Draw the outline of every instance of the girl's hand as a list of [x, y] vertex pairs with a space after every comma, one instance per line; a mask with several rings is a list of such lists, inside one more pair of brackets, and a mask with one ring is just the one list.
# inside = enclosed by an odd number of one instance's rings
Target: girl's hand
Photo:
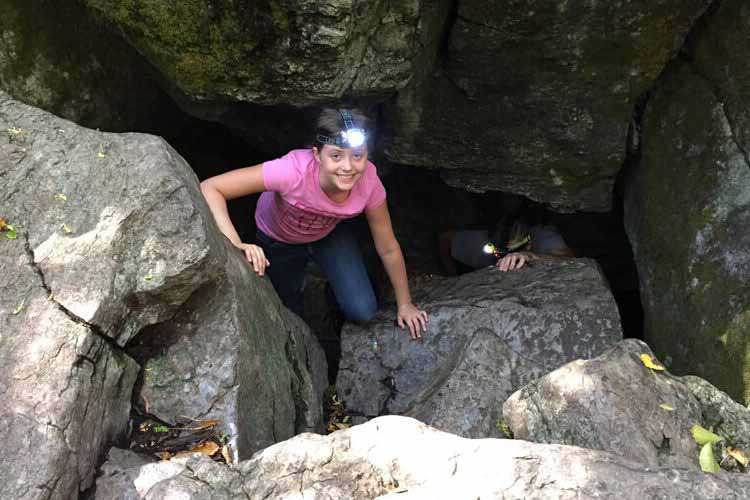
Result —
[[523, 267], [527, 261], [533, 260], [533, 255], [528, 252], [514, 252], [506, 255], [497, 261], [496, 266], [499, 270], [504, 272], [513, 270], [517, 270]]
[[400, 328], [404, 329], [405, 325], [408, 327], [410, 335], [413, 339], [421, 338], [421, 332], [427, 333], [428, 314], [424, 311], [418, 310], [411, 302], [398, 306], [397, 319], [397, 323]]
[[270, 266], [270, 263], [265, 256], [262, 248], [256, 245], [244, 243], [240, 242], [241, 243], [233, 243], [234, 246], [242, 250], [248, 262], [252, 264], [255, 272], [260, 276], [263, 276], [266, 267]]

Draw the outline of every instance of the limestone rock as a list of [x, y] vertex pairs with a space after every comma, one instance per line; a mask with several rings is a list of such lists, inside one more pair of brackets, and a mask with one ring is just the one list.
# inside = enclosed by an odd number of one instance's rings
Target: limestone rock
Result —
[[[625, 225], [637, 265], [645, 322], [645, 339], [659, 356], [671, 362], [671, 370], [677, 374], [694, 374], [709, 381], [739, 401], [750, 402], [750, 366], [745, 356], [750, 326], [750, 216], [750, 167], [747, 122], [750, 117], [750, 85], [740, 78], [729, 81], [717, 78], [704, 67], [709, 56], [703, 54], [700, 65], [680, 60], [668, 70], [647, 105], [643, 119], [641, 160], [626, 182]], [[704, 40], [699, 33], [697, 44], [723, 43], [724, 51], [713, 51], [712, 71], [735, 75], [750, 72], [750, 62], [741, 55], [750, 49], [750, 12], [743, 2], [722, 2], [718, 12], [708, 20], [711, 37]], [[734, 45], [735, 36], [725, 28], [739, 22], [744, 26], [743, 45]]]
[[[689, 468], [697, 467], [698, 450], [691, 433], [692, 425], [704, 425], [700, 405], [686, 385], [665, 372], [653, 372], [644, 366], [639, 356], [643, 354], [654, 355], [647, 345], [635, 339], [628, 339], [592, 360], [576, 360], [532, 382], [512, 395], [503, 405], [503, 415], [515, 438], [542, 443], [565, 444], [608, 451], [651, 467], [666, 466]], [[662, 408], [663, 403], [670, 406], [672, 411]]]
[[[0, 437], [4, 439], [0, 485], [2, 498], [73, 498], [92, 484], [96, 463], [110, 444], [124, 437], [138, 365], [121, 350], [137, 333], [166, 331], [170, 334], [150, 339], [164, 350], [186, 356], [184, 375], [216, 374], [217, 378], [234, 377], [232, 397], [241, 398], [239, 408], [223, 404], [222, 384], [206, 375], [204, 387], [197, 378], [184, 377], [180, 390], [198, 383], [196, 391], [182, 391], [181, 398], [208, 415], [214, 405], [227, 413], [218, 415], [240, 456], [292, 435], [297, 430], [312, 430], [321, 427], [320, 397], [324, 387], [326, 367], [322, 352], [301, 321], [283, 308], [269, 282], [254, 275], [240, 253], [217, 231], [193, 173], [181, 157], [160, 138], [141, 134], [106, 134], [84, 128], [18, 102], [0, 92], [0, 194], [5, 222], [14, 226], [19, 237], [10, 240], [0, 233], [0, 320], [6, 326], [0, 334], [0, 392], [5, 403], [0, 411]], [[212, 342], [225, 348], [211, 351], [212, 344], [196, 347], [210, 332]], [[164, 392], [149, 401], [159, 409]], [[207, 394], [214, 396], [201, 408]], [[205, 363], [218, 363], [209, 371]]]
[[0, 6], [0, 88], [19, 100], [90, 128], [98, 128], [109, 131], [149, 130], [174, 128], [178, 109], [157, 83], [147, 65], [122, 39], [104, 29], [86, 9], [74, 2], [48, 2], [44, 0], [5, 0]]
[[102, 466], [96, 481], [96, 489], [94, 500], [138, 500], [141, 498], [133, 481], [140, 476], [142, 466], [151, 462], [150, 460], [129, 450], [113, 448], [108, 451], [106, 462]]
[[334, 101], [347, 94], [364, 96], [388, 94], [404, 86], [423, 65], [430, 66], [435, 54], [449, 2], [426, 0], [407, 2], [333, 0], [321, 3], [304, 0], [281, 2], [274, 0], [232, 2], [223, 0], [209, 4], [196, 0], [187, 0], [176, 4], [163, 0], [138, 0], [134, 3], [115, 0], [86, 0], [84, 4], [112, 25], [174, 85], [190, 100], [206, 102], [236, 101], [267, 105], [276, 104], [302, 106]]
[[421, 341], [414, 341], [394, 324], [394, 312], [389, 308], [380, 311], [373, 321], [362, 325], [346, 323], [342, 332], [342, 355], [337, 381], [337, 389], [349, 412], [372, 417], [392, 413], [412, 416], [440, 429], [468, 437], [502, 436], [496, 425], [501, 415], [501, 404], [518, 388], [574, 359], [597, 356], [622, 338], [617, 307], [595, 262], [584, 259], [571, 259], [553, 263], [538, 262], [517, 272], [503, 273], [493, 268], [482, 269], [456, 278], [436, 278], [423, 282], [413, 290], [414, 302], [429, 313], [429, 331]]
[[385, 114], [390, 129], [385, 143], [387, 157], [398, 163], [441, 169], [443, 178], [451, 185], [477, 191], [498, 190], [521, 194], [563, 210], [606, 211], [610, 209], [612, 186], [624, 159], [628, 127], [637, 98], [647, 90], [682, 43], [691, 26], [709, 4], [710, 0], [674, 0], [615, 2], [545, 2], [507, 1], [500, 4], [483, 0], [459, 0], [455, 22], [449, 31], [443, 64], [428, 79], [399, 92]]
[[[234, 468], [228, 468], [199, 457], [182, 461], [183, 472], [151, 487], [145, 497], [149, 500], [168, 498], [194, 499], [213, 498], [225, 500], [273, 498], [340, 499], [449, 499], [454, 500], [535, 498], [540, 499], [616, 498], [625, 500], [647, 498], [742, 498], [750, 494], [750, 478], [743, 474], [706, 474], [689, 469], [650, 468], [610, 453], [569, 446], [538, 444], [517, 440], [472, 440], [441, 432], [407, 417], [388, 416], [324, 437], [306, 433], [266, 449]], [[173, 467], [168, 463], [160, 463], [157, 467]]]

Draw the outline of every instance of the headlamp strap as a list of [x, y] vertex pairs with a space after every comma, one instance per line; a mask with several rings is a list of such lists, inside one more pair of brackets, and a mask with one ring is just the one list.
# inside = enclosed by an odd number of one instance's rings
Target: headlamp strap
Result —
[[340, 113], [344, 122], [344, 129], [347, 131], [354, 128], [352, 116], [350, 111], [345, 109], [341, 109]]

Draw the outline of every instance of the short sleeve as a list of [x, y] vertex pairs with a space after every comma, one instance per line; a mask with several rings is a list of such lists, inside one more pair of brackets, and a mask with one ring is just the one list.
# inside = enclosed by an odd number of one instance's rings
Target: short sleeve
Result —
[[374, 165], [370, 163], [368, 166], [371, 173], [370, 176], [370, 185], [371, 183], [370, 195], [364, 209], [368, 210], [376, 208], [380, 206], [386, 198], [386, 191], [379, 177], [378, 177], [376, 169]]
[[263, 179], [266, 191], [271, 191], [285, 194], [293, 189], [296, 184], [300, 181], [302, 175], [298, 167], [296, 158], [293, 150], [280, 158], [263, 163]]

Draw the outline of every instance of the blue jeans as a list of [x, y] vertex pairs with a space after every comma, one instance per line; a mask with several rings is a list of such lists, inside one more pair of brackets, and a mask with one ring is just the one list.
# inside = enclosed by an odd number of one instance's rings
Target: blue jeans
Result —
[[363, 259], [354, 234], [348, 222], [342, 222], [337, 225], [331, 233], [322, 239], [311, 243], [301, 244], [291, 244], [278, 241], [258, 230], [256, 236], [257, 244], [262, 247], [270, 265], [266, 270], [279, 296], [286, 307], [301, 316], [303, 311], [303, 288], [305, 267], [311, 257], [316, 262], [329, 280], [342, 313], [347, 320], [360, 322], [372, 319], [377, 309], [377, 303], [371, 282], [367, 274]]

